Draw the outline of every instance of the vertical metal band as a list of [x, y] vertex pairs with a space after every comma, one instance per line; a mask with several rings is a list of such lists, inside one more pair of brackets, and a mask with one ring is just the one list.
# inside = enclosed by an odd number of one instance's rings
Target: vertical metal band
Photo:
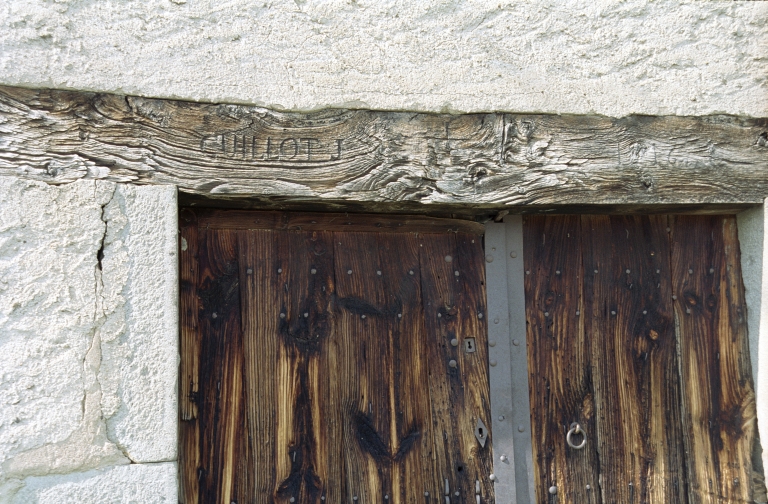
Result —
[[489, 329], [489, 360], [495, 364], [490, 367], [490, 379], [495, 488], [497, 502], [520, 504], [532, 502], [535, 497], [533, 485], [533, 470], [528, 379], [526, 325], [525, 312], [522, 220], [521, 216], [506, 216], [503, 223], [490, 223], [486, 225], [485, 242]]

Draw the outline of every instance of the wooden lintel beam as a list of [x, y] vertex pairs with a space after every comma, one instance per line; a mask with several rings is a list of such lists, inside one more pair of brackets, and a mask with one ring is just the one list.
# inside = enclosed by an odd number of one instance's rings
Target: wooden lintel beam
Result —
[[596, 208], [734, 208], [761, 203], [768, 194], [768, 120], [727, 116], [683, 117], [632, 116], [621, 118], [494, 113], [457, 115], [334, 109], [306, 113], [280, 112], [252, 106], [208, 104], [93, 93], [0, 87], [0, 175], [15, 175], [56, 184], [87, 178], [142, 184], [173, 184], [189, 196], [238, 200], [258, 206], [314, 205], [319, 208], [422, 212], [451, 211], [474, 214], [502, 210]]

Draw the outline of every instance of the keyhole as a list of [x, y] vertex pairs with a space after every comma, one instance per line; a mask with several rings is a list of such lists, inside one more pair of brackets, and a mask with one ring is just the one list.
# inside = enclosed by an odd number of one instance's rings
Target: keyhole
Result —
[[475, 339], [473, 338], [467, 338], [463, 341], [465, 341], [465, 352], [468, 353], [474, 353], [475, 351]]
[[484, 437], [484, 430], [481, 428], [479, 428], [479, 435], [482, 437]]

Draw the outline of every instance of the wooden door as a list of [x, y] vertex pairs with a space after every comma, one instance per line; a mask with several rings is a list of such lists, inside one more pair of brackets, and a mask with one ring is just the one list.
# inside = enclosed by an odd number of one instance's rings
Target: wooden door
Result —
[[492, 471], [489, 406], [482, 227], [474, 223], [437, 219], [203, 210], [185, 209], [182, 213], [181, 248], [182, 310], [180, 407], [181, 421], [180, 445], [181, 503], [410, 503], [495, 502], [489, 475]]
[[[526, 315], [528, 324], [530, 389], [537, 502], [561, 503], [721, 503], [752, 502], [752, 451], [756, 433], [755, 400], [751, 375], [736, 223], [733, 216], [549, 216], [524, 219]], [[570, 447], [565, 436], [575, 422], [586, 432], [586, 444], [581, 450]], [[585, 439], [579, 434], [571, 439], [576, 447]]]

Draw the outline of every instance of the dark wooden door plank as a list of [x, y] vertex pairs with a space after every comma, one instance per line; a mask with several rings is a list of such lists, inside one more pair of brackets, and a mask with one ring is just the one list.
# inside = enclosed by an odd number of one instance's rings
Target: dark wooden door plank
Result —
[[180, 284], [180, 336], [179, 399], [179, 466], [180, 470], [179, 501], [185, 504], [197, 504], [199, 496], [198, 471], [200, 464], [200, 449], [198, 409], [199, 391], [201, 336], [198, 325], [198, 305], [197, 290], [198, 268], [198, 244], [197, 219], [193, 212], [187, 210], [180, 212], [180, 262], [179, 266]]
[[683, 430], [688, 462], [690, 504], [752, 502], [752, 476], [751, 453], [756, 427], [755, 399], [750, 366], [744, 293], [741, 277], [739, 247], [735, 218], [719, 216], [694, 218], [679, 216], [671, 219], [672, 269], [675, 320], [680, 348], [683, 398]]
[[201, 437], [200, 502], [232, 502], [234, 495], [235, 479], [239, 460], [241, 456], [239, 441], [244, 434], [242, 408], [242, 335], [241, 326], [239, 273], [236, 233], [228, 231], [199, 230], [199, 240], [198, 321], [201, 333], [200, 398], [198, 403]]
[[679, 411], [680, 395], [677, 380], [678, 367], [670, 297], [669, 248], [666, 232], [666, 219], [658, 216], [584, 216], [582, 233], [584, 273], [585, 330], [590, 336], [596, 411], [598, 416], [596, 438], [600, 458], [603, 501], [607, 503], [686, 502], [684, 490], [684, 459]]
[[[585, 316], [581, 293], [583, 280], [580, 216], [560, 217], [526, 217], [524, 221], [524, 237], [526, 316], [528, 325], [528, 358], [531, 405], [533, 450], [536, 471], [535, 478], [537, 502], [582, 503], [601, 503], [597, 446], [596, 410], [593, 385], [590, 338], [584, 329]], [[587, 444], [582, 450], [568, 448], [565, 436], [572, 422], [578, 422], [587, 433]], [[551, 486], [557, 487], [555, 495], [548, 492]]]
[[338, 343], [340, 367], [338, 376], [344, 429], [343, 438], [345, 471], [348, 478], [341, 485], [346, 488], [345, 502], [357, 497], [358, 502], [374, 502], [383, 500], [383, 496], [392, 494], [392, 448], [398, 444], [393, 439], [396, 432], [392, 427], [392, 407], [388, 381], [392, 358], [388, 332], [388, 319], [397, 315], [388, 311], [382, 285], [381, 265], [378, 250], [377, 235], [370, 233], [334, 233], [338, 329]]
[[382, 290], [387, 316], [391, 361], [388, 378], [392, 420], [393, 425], [390, 449], [395, 459], [392, 474], [392, 485], [394, 492], [389, 501], [401, 503], [422, 502], [424, 491], [435, 492], [442, 484], [434, 467], [431, 411], [429, 405], [427, 345], [423, 314], [419, 269], [419, 237], [411, 233], [398, 235], [378, 235], [378, 248], [376, 252], [381, 269]]
[[433, 434], [436, 466], [440, 480], [448, 479], [451, 492], [459, 492], [468, 501], [475, 492], [478, 481], [483, 502], [493, 502], [493, 488], [488, 476], [492, 469], [490, 436], [483, 448], [475, 437], [475, 429], [479, 418], [487, 428], [490, 423], [490, 411], [487, 378], [487, 331], [485, 313], [484, 265], [480, 239], [459, 233], [455, 235], [441, 235], [422, 240], [420, 251], [421, 278], [429, 365], [429, 389], [434, 430]]

